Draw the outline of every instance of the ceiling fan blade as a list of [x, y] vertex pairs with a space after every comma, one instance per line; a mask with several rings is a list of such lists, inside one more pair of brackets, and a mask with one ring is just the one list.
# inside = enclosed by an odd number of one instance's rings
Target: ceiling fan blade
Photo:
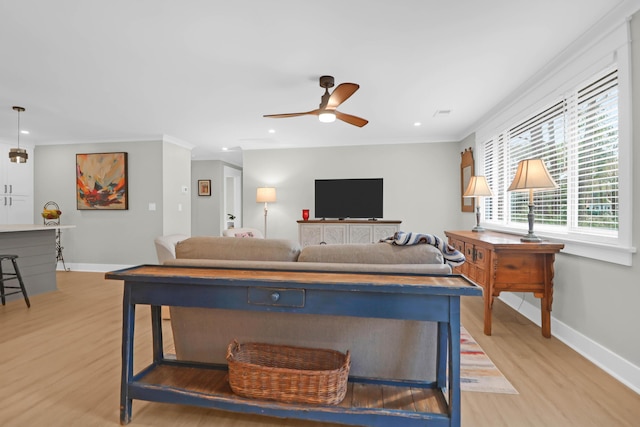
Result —
[[345, 101], [359, 89], [359, 85], [354, 83], [342, 83], [336, 87], [336, 89], [332, 93], [327, 103], [326, 108], [332, 110], [336, 109], [339, 105]]
[[306, 112], [295, 113], [277, 114], [267, 115], [263, 115], [263, 117], [274, 118], [283, 118], [300, 116], [305, 115], [316, 115], [320, 114], [318, 109]]
[[335, 111], [336, 117], [338, 119], [355, 126], [361, 127], [365, 126], [368, 122], [368, 120], [355, 116], [339, 112], [340, 111]]

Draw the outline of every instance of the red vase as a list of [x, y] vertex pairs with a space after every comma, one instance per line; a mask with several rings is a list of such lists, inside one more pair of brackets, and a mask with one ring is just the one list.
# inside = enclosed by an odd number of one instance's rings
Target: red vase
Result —
[[309, 218], [309, 209], [303, 209], [302, 212], [302, 216], [303, 220], [307, 221]]

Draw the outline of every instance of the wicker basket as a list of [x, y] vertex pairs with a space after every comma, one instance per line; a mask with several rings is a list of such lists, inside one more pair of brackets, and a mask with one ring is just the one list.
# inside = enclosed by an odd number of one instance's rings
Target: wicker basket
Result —
[[343, 400], [346, 394], [350, 363], [349, 351], [345, 354], [332, 350], [316, 349], [257, 343], [248, 343], [240, 344], [234, 340], [229, 344], [226, 357], [229, 367], [229, 383], [234, 393], [244, 397], [272, 400], [289, 403], [337, 404]]

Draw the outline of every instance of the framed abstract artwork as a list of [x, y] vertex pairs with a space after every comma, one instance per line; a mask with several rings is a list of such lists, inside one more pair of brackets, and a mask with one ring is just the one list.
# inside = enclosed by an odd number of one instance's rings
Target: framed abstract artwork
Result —
[[201, 196], [211, 196], [211, 180], [198, 180], [198, 195]]
[[128, 210], [128, 199], [127, 152], [113, 152], [111, 153], [98, 153], [76, 154], [76, 201], [78, 210]]

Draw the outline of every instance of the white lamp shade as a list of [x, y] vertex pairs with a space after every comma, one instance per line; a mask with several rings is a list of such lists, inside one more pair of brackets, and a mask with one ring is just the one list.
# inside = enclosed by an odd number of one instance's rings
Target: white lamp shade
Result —
[[259, 187], [257, 189], [256, 202], [261, 203], [276, 202], [276, 189], [272, 187]]
[[542, 159], [527, 159], [519, 162], [515, 176], [510, 186], [507, 191], [522, 191], [533, 190], [552, 189], [557, 188], [557, 185], [549, 173]]
[[462, 197], [487, 197], [493, 196], [493, 194], [487, 183], [485, 176], [472, 176], [466, 189]]

